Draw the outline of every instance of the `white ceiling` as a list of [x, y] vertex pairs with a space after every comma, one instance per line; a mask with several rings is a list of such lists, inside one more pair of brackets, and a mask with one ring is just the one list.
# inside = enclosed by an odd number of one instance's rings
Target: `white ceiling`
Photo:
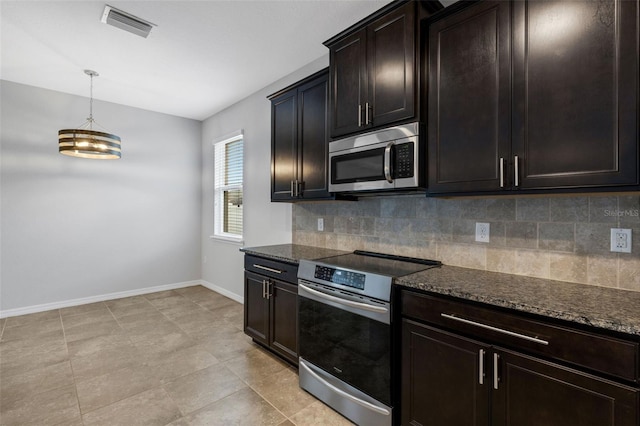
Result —
[[203, 120], [284, 76], [326, 54], [323, 42], [386, 4], [390, 0], [344, 0], [166, 1], [147, 0], [129, 1], [107, 0], [110, 5], [158, 25], [146, 39], [99, 22], [106, 2], [89, 0], [62, 1], [0, 0], [1, 25], [0, 79], [88, 97], [90, 80], [82, 71], [91, 68], [101, 75], [94, 80], [94, 98], [102, 100], [199, 120]]

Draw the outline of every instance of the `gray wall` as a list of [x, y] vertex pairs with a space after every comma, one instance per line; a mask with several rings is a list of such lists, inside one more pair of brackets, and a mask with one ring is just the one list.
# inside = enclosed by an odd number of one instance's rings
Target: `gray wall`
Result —
[[1, 81], [1, 243], [0, 308], [3, 312], [40, 305], [51, 305], [113, 293], [137, 291], [151, 287], [188, 282], [200, 279], [200, 260], [201, 122], [98, 101], [94, 101], [94, 115], [99, 124], [123, 138], [123, 159], [113, 161], [81, 159], [60, 155], [57, 151], [57, 130], [79, 126], [88, 114], [88, 99], [33, 87]]
[[[243, 245], [248, 247], [292, 242], [291, 203], [270, 203], [270, 146], [271, 140], [270, 105], [267, 96], [323, 68], [328, 66], [328, 54], [317, 60], [252, 95], [238, 103], [206, 120], [203, 124], [202, 155], [203, 166], [202, 189], [202, 252], [203, 256], [202, 279], [212, 288], [237, 300], [243, 300], [243, 255], [238, 249]], [[211, 239], [213, 232], [213, 149], [212, 142], [228, 134], [240, 129], [244, 130], [245, 145], [244, 150], [244, 244], [237, 244]]]

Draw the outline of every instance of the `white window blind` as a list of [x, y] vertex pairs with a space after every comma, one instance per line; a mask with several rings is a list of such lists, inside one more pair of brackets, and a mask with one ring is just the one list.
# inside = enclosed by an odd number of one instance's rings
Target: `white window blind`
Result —
[[243, 135], [240, 134], [214, 144], [214, 201], [215, 205], [214, 212], [214, 236], [235, 241], [241, 241], [243, 234]]

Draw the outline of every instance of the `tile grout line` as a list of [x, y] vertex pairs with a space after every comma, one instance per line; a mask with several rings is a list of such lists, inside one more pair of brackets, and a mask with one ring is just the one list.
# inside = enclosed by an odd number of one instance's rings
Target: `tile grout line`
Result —
[[77, 386], [77, 382], [75, 378], [75, 375], [73, 367], [73, 362], [72, 364], [67, 340], [64, 322], [62, 316], [61, 310], [57, 308], [59, 320], [61, 325], [63, 334], [63, 338], [68, 359], [69, 365], [71, 372], [71, 376], [73, 381], [73, 385], [75, 389], [75, 402], [76, 402], [81, 423], [84, 425], [83, 413], [80, 406]]
[[[98, 407], [92, 410], [85, 412], [80, 411], [81, 417], [84, 425], [84, 420], [83, 418], [85, 414], [88, 414], [112, 405], [150, 390], [151, 389], [147, 389], [137, 393], [120, 399], [104, 406]], [[122, 331], [127, 335], [127, 338], [131, 344], [135, 347], [135, 345], [126, 331], [116, 317], [113, 312], [105, 302], [102, 302], [105, 306]], [[77, 383], [74, 375], [74, 382], [76, 385], [76, 393], [77, 391]], [[95, 377], [100, 377], [104, 375], [110, 373], [106, 373]], [[114, 371], [122, 370], [127, 367], [124, 367]], [[95, 378], [89, 378], [84, 380], [91, 380]], [[118, 300], [117, 298], [112, 300]], [[99, 336], [93, 336], [96, 337], [101, 337]]]

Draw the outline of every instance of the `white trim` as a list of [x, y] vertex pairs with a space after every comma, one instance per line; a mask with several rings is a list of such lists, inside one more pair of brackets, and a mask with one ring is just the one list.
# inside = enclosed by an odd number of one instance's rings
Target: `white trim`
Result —
[[128, 297], [169, 290], [199, 285], [203, 285], [206, 287], [201, 280], [190, 281], [163, 285], [119, 292], [62, 301], [6, 310], [0, 311], [0, 318], [10, 317], [58, 309], [80, 305]]
[[244, 305], [244, 296], [239, 295], [219, 286], [204, 280], [201, 280], [200, 283], [203, 286], [209, 289], [238, 302]]
[[240, 139], [239, 137], [243, 138], [244, 134], [243, 129], [239, 129], [239, 130], [234, 131], [223, 136], [218, 137], [216, 138], [212, 141], [212, 145], [215, 145], [216, 143], [228, 140], [235, 139]]
[[244, 242], [243, 237], [237, 238], [218, 235], [210, 235], [209, 238], [223, 242], [229, 243], [242, 246]]

